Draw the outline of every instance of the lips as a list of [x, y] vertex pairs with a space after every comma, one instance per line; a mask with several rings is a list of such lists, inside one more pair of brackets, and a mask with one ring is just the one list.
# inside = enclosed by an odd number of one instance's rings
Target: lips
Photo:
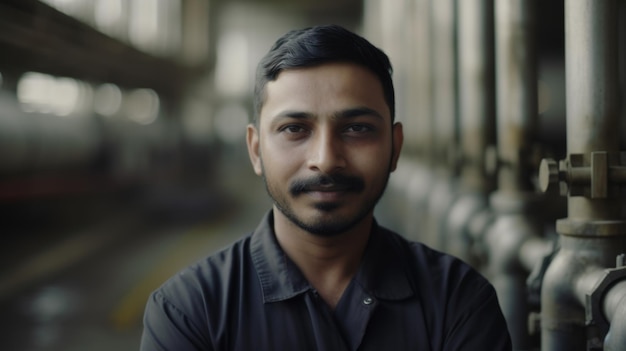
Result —
[[339, 192], [350, 191], [351, 187], [345, 184], [323, 184], [325, 185], [313, 186], [312, 186], [305, 188], [304, 192]]
[[[316, 207], [320, 206], [322, 204], [335, 204], [345, 202], [347, 194], [351, 194], [349, 192], [341, 191], [308, 191], [310, 192], [303, 193], [306, 197], [313, 201]], [[329, 208], [324, 207], [325, 210]]]

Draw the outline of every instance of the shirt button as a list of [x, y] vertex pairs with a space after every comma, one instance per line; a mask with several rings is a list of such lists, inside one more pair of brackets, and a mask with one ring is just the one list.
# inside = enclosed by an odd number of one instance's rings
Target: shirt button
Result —
[[373, 303], [373, 299], [371, 297], [367, 297], [363, 300], [363, 304], [368, 305], [372, 304]]

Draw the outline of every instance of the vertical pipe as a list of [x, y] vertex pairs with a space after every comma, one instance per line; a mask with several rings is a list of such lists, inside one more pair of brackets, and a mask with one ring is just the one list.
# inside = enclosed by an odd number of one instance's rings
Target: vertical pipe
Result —
[[493, 190], [493, 181], [486, 173], [485, 161], [488, 147], [493, 146], [495, 139], [494, 133], [495, 117], [493, 20], [493, 0], [466, 0], [458, 2], [458, 25], [457, 29], [458, 45], [458, 63], [459, 133], [461, 171], [460, 176], [460, 196], [455, 201], [449, 213], [446, 234], [448, 238], [448, 252], [477, 267], [478, 263], [471, 251], [471, 237], [470, 232], [471, 222], [477, 218], [488, 215], [488, 193]]
[[431, 59], [430, 55], [431, 45], [430, 24], [431, 20], [430, 11], [430, 4], [429, 0], [415, 0], [415, 39], [416, 43], [415, 78], [411, 80], [415, 85], [415, 103], [416, 109], [410, 112], [415, 113], [417, 137], [417, 151], [419, 156], [424, 159], [426, 164], [432, 164], [432, 150], [434, 139], [431, 132], [433, 122], [432, 117], [431, 66]]
[[528, 272], [521, 264], [520, 251], [526, 241], [539, 237], [541, 231], [536, 213], [538, 205], [537, 198], [532, 192], [530, 168], [530, 152], [537, 127], [537, 76], [535, 28], [536, 4], [535, 0], [496, 0], [494, 9], [495, 21], [497, 123], [498, 169], [498, 189], [491, 197], [491, 205], [497, 217], [485, 235], [485, 242], [488, 248], [489, 259], [488, 274], [497, 292], [509, 329], [515, 349], [528, 349], [532, 343], [527, 326], [527, 317], [529, 309], [525, 292], [525, 282]]
[[524, 158], [530, 151], [531, 147], [530, 143], [537, 127], [537, 81], [535, 27], [536, 4], [535, 0], [497, 0], [495, 4], [496, 32], [496, 60], [497, 121], [498, 149], [500, 164], [498, 184], [501, 191], [514, 192], [531, 190], [530, 179], [530, 174]]
[[[593, 271], [612, 266], [616, 255], [624, 251], [626, 242], [624, 214], [622, 208], [623, 198], [616, 196], [597, 198], [569, 195], [568, 200], [568, 218], [557, 221], [557, 230], [560, 235], [560, 250], [549, 266], [543, 280], [541, 302], [542, 350], [563, 350], [574, 351], [587, 349], [585, 295], [591, 291], [587, 286]], [[615, 0], [565, 0], [567, 131], [567, 145], [568, 161], [572, 161], [574, 155], [579, 155], [585, 164], [590, 165], [592, 152], [607, 152], [610, 156], [619, 153], [617, 37], [617, 9]]]
[[526, 282], [529, 272], [527, 268], [523, 266], [520, 257], [525, 244], [531, 242], [539, 237], [540, 229], [537, 221], [532, 220], [531, 215], [525, 210], [515, 210], [516, 206], [529, 206], [531, 204], [498, 194], [493, 194], [499, 196], [492, 199], [492, 205], [497, 215], [496, 219], [485, 233], [485, 243], [488, 248], [488, 265], [487, 274], [495, 289], [512, 338], [514, 349], [519, 350], [530, 349], [536, 341], [530, 335], [528, 328], [528, 319], [529, 309]]
[[[404, 211], [408, 214], [404, 221], [405, 233], [415, 233], [417, 240], [428, 241], [428, 237], [424, 237], [426, 233], [428, 220], [428, 213], [427, 209], [430, 191], [433, 183], [432, 170], [433, 161], [432, 152], [434, 139], [431, 132], [432, 118], [431, 66], [430, 5], [430, 0], [412, 0], [413, 6], [409, 20], [412, 24], [412, 52], [414, 56], [412, 60], [407, 60], [407, 64], [412, 65], [412, 72], [413, 76], [409, 79], [411, 95], [408, 100], [411, 104], [408, 111], [408, 116], [414, 121], [413, 128], [409, 130], [405, 129], [405, 141], [407, 138], [406, 133], [411, 133], [414, 139], [414, 150], [409, 150], [409, 156], [416, 156], [412, 163], [405, 158], [407, 154], [403, 146], [404, 165], [409, 175], [408, 180], [399, 185], [400, 194], [407, 197], [408, 202]], [[397, 178], [400, 174], [400, 168], [396, 173]], [[416, 232], [415, 228], [423, 228]]]
[[455, 30], [456, 0], [430, 0], [431, 32], [431, 62], [432, 74], [431, 78], [433, 98], [431, 122], [433, 139], [432, 154], [435, 182], [429, 195], [428, 204], [429, 222], [428, 220], [429, 230], [427, 234], [429, 238], [427, 243], [441, 250], [445, 250], [445, 223], [448, 211], [454, 200], [456, 191], [453, 178], [454, 174], [452, 155], [457, 152], [456, 137], [457, 94], [456, 89], [456, 43]]
[[436, 159], [445, 161], [449, 159], [450, 148], [455, 146], [456, 93], [456, 59], [455, 21], [455, 0], [432, 0], [430, 5], [432, 20], [432, 52], [433, 86], [433, 106], [434, 150]]
[[462, 157], [461, 182], [469, 188], [484, 191], [490, 190], [490, 185], [484, 173], [485, 157], [488, 146], [492, 145], [495, 140], [494, 135], [495, 117], [493, 19], [493, 0], [464, 0], [458, 2], [458, 31], [459, 101], [460, 139]]
[[[567, 150], [568, 154], [582, 154], [588, 157], [591, 151], [619, 152], [618, 120], [619, 107], [618, 94], [617, 8], [615, 0], [583, 0], [573, 1], [569, 0], [565, 2], [566, 60], [566, 74]], [[620, 216], [620, 206], [616, 204], [620, 199], [592, 199], [584, 197], [569, 197], [568, 202], [568, 217], [582, 220], [613, 219]]]

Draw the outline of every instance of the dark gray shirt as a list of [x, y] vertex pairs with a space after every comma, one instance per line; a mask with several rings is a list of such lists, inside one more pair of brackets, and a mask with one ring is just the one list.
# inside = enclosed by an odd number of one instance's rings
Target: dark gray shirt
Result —
[[255, 231], [224, 250], [189, 267], [170, 279], [150, 296], [145, 312], [141, 350], [456, 350], [511, 350], [511, 341], [493, 287], [479, 274], [461, 261], [417, 243], [410, 242], [395, 233], [374, 225], [360, 268], [342, 296], [334, 311], [328, 307], [277, 243], [273, 230], [273, 218], [271, 210]]

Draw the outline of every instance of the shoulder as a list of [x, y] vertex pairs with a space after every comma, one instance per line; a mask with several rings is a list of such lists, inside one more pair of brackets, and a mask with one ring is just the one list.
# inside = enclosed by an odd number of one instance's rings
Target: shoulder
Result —
[[459, 309], [474, 308], [469, 302], [473, 300], [477, 301], [493, 299], [497, 302], [495, 291], [492, 285], [482, 274], [465, 262], [453, 256], [431, 248], [422, 243], [408, 240], [400, 235], [381, 227], [384, 239], [393, 249], [388, 251], [397, 257], [388, 259], [397, 259], [401, 257], [402, 264], [415, 293], [423, 301], [428, 301], [426, 309], [435, 314], [445, 313], [451, 311], [459, 312]]
[[224, 249], [201, 260], [189, 266], [170, 278], [151, 294], [148, 300], [144, 315], [144, 327], [141, 344], [141, 349], [159, 349], [196, 350], [199, 345], [206, 349], [211, 349], [215, 339], [214, 331], [220, 327], [220, 322], [227, 312], [221, 306], [228, 301], [228, 293], [224, 287], [231, 287], [231, 281], [238, 281], [231, 277], [246, 264], [245, 252], [249, 242], [249, 235]]
[[418, 278], [430, 280], [430, 283], [445, 286], [452, 286], [459, 285], [461, 288], [468, 280], [474, 282], [478, 285], [491, 285], [481, 274], [468, 264], [458, 258], [446, 253], [439, 251], [419, 242], [411, 241], [400, 235], [385, 228], [380, 228], [395, 248], [407, 257], [409, 268]]
[[495, 289], [487, 279], [471, 266], [456, 257], [431, 248], [421, 243], [410, 241], [399, 235], [386, 230], [389, 240], [405, 255], [406, 269], [409, 273], [414, 289], [422, 303], [426, 321], [431, 327], [435, 335], [433, 342], [455, 349], [464, 350], [483, 349], [487, 345], [496, 345], [491, 349], [510, 350], [510, 339], [505, 320], [501, 311]]
[[441, 343], [445, 345], [445, 349], [458, 350], [477, 350], [481, 349], [502, 350], [512, 350], [511, 341], [506, 321], [502, 312], [495, 289], [488, 279], [472, 267], [456, 257], [434, 250], [418, 243], [412, 243], [411, 246], [417, 257], [421, 257], [422, 264], [431, 264], [429, 268], [422, 269], [422, 274], [431, 274], [430, 286], [423, 286], [419, 290], [422, 296], [437, 303], [430, 304], [427, 308], [434, 315], [441, 316], [433, 318], [441, 324]]
[[240, 271], [246, 264], [248, 260], [248, 256], [247, 252], [250, 240], [250, 236], [248, 235], [221, 250], [206, 257], [185, 268], [167, 280], [157, 291], [169, 299], [174, 300], [182, 300], [182, 302], [188, 302], [198, 295], [207, 298], [220, 291], [221, 286], [228, 281], [233, 274]]
[[204, 323], [209, 318], [219, 319], [220, 306], [224, 304], [228, 296], [228, 292], [239, 287], [233, 286], [233, 282], [240, 283], [245, 280], [236, 275], [246, 272], [249, 260], [248, 250], [250, 239], [249, 235], [223, 249], [202, 259], [183, 269], [171, 277], [152, 293], [150, 301], [162, 304], [161, 308], [169, 308], [174, 310], [186, 319], [192, 322], [197, 321]]

